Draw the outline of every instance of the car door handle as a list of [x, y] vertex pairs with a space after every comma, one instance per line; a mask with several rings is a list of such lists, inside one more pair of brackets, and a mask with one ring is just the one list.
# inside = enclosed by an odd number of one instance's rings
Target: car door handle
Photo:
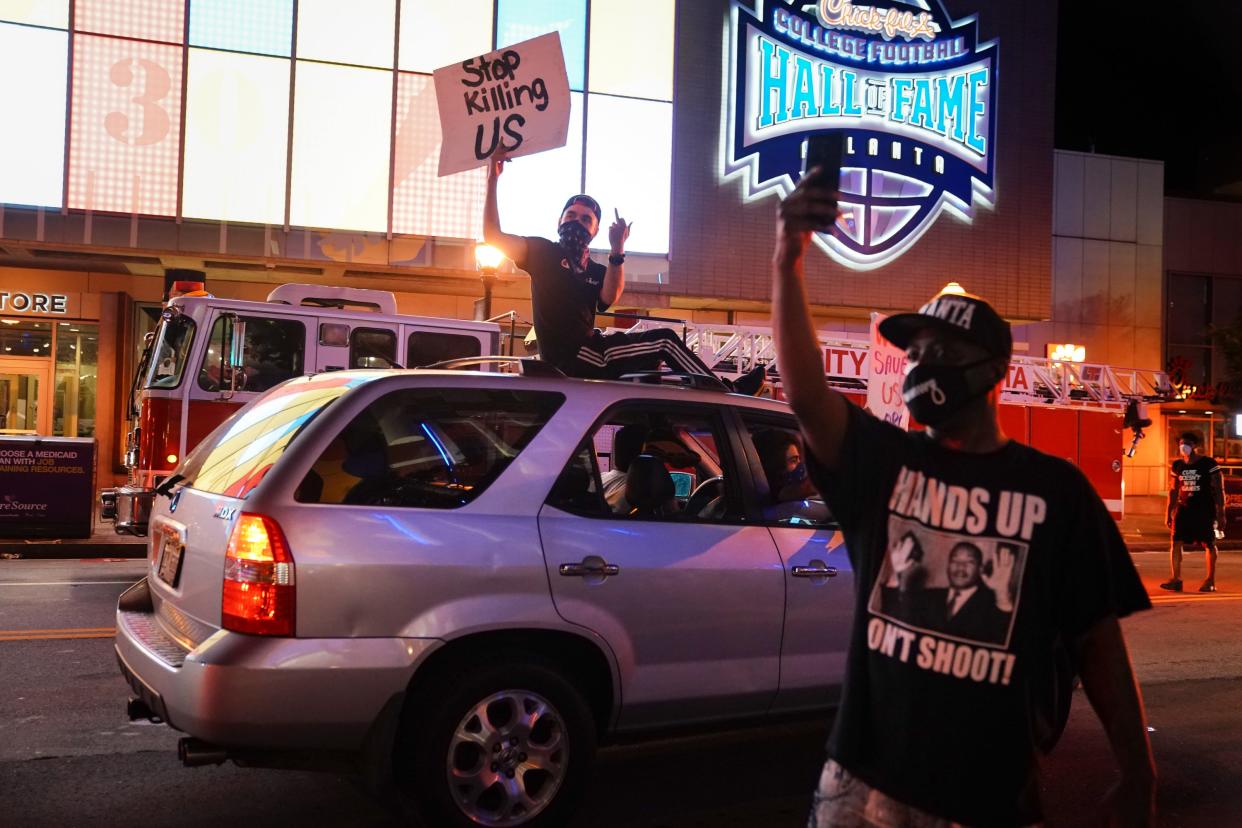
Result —
[[792, 571], [793, 577], [806, 578], [828, 578], [835, 577], [838, 573], [837, 568], [823, 565], [815, 566], [793, 566]]
[[620, 567], [614, 564], [608, 564], [599, 560], [587, 560], [582, 562], [572, 563], [562, 563], [559, 567], [560, 576], [571, 577], [605, 577], [619, 575]]

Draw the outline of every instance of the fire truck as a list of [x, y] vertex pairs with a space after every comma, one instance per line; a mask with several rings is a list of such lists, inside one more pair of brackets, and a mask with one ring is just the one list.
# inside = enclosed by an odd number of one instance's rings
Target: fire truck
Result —
[[[1087, 476], [1115, 518], [1123, 515], [1123, 458], [1131, 455], [1149, 420], [1143, 419], [1143, 405], [1172, 398], [1173, 389], [1165, 372], [1119, 368], [1103, 364], [1065, 362], [1015, 353], [1001, 394], [1000, 418], [1003, 430], [1010, 437], [1075, 464]], [[737, 376], [760, 364], [774, 364], [775, 346], [770, 327], [695, 324], [641, 320], [631, 330], [635, 332], [657, 326], [675, 329], [707, 365], [721, 376]], [[867, 339], [836, 338], [821, 334], [819, 345], [827, 381], [854, 403], [865, 408], [868, 388], [870, 343]], [[776, 396], [780, 396], [779, 365], [769, 373]]]
[[125, 485], [101, 491], [101, 514], [119, 534], [145, 535], [156, 489], [196, 444], [239, 408], [273, 386], [294, 376], [345, 369], [419, 367], [453, 359], [499, 354], [501, 329], [494, 323], [398, 314], [394, 294], [384, 291], [288, 283], [274, 289], [263, 302], [214, 298], [198, 287], [167, 301], [156, 330], [149, 334], [128, 395], [128, 430], [124, 463], [129, 476]]

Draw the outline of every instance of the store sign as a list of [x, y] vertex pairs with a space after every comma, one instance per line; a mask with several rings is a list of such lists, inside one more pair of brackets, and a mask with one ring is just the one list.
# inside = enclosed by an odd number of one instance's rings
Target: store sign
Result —
[[757, 0], [756, 12], [734, 0], [729, 34], [730, 54], [722, 175], [743, 178], [747, 200], [773, 192], [787, 196], [800, 176], [808, 135], [822, 131], [840, 131], [846, 140], [841, 173], [842, 217], [830, 233], [816, 233], [816, 240], [838, 263], [861, 270], [883, 266], [908, 251], [945, 211], [969, 223], [977, 206], [993, 207], [997, 102], [997, 43], [978, 43], [975, 17], [951, 21], [940, 0], [892, 0], [877, 6], [854, 5], [846, 0], [821, 0], [817, 5], [777, 0]]
[[570, 93], [559, 33], [553, 32], [436, 70], [433, 74], [442, 133], [439, 175], [443, 176], [479, 167], [500, 149], [513, 158], [566, 145], [570, 115]]
[[5, 291], [0, 291], [0, 313], [5, 313], [39, 315], [67, 315], [69, 311], [70, 297], [66, 294], [57, 294], [37, 292]]

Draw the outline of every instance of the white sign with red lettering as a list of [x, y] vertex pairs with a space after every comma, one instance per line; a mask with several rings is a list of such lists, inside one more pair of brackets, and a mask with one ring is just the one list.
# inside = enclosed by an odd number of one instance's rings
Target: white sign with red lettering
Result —
[[904, 429], [908, 428], [909, 413], [903, 401], [902, 388], [905, 375], [906, 357], [904, 351], [891, 343], [880, 334], [878, 325], [886, 316], [872, 312], [870, 330], [870, 347], [867, 359], [869, 370], [866, 408], [875, 416]]
[[439, 69], [433, 74], [442, 134], [439, 176], [443, 176], [483, 166], [498, 149], [503, 149], [511, 158], [565, 146], [568, 132], [570, 109], [570, 92], [559, 35], [553, 32]]

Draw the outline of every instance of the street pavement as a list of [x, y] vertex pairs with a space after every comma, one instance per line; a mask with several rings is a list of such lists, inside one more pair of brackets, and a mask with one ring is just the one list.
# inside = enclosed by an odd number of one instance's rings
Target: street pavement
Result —
[[[175, 760], [176, 733], [165, 727], [127, 722], [123, 712], [128, 689], [118, 673], [110, 639], [115, 597], [144, 571], [144, 561], [129, 560], [0, 561], [0, 826], [208, 826], [261, 820], [272, 825], [390, 826], [399, 823], [346, 776], [225, 766], [185, 769]], [[1144, 692], [1161, 780], [1163, 826], [1219, 826], [1242, 822], [1242, 635], [1242, 554], [1222, 552], [1218, 594], [1164, 593], [1155, 586], [1168, 575], [1165, 553], [1136, 552], [1133, 557], [1153, 598], [1155, 609], [1122, 622]], [[804, 824], [829, 722], [814, 721], [604, 749], [575, 828], [793, 828]], [[1097, 803], [1116, 777], [1107, 742], [1084, 697], [1078, 693], [1066, 734], [1043, 768], [1049, 826], [1072, 828], [1097, 824]], [[1190, 554], [1183, 568], [1186, 583], [1197, 586], [1203, 575], [1202, 554]]]

